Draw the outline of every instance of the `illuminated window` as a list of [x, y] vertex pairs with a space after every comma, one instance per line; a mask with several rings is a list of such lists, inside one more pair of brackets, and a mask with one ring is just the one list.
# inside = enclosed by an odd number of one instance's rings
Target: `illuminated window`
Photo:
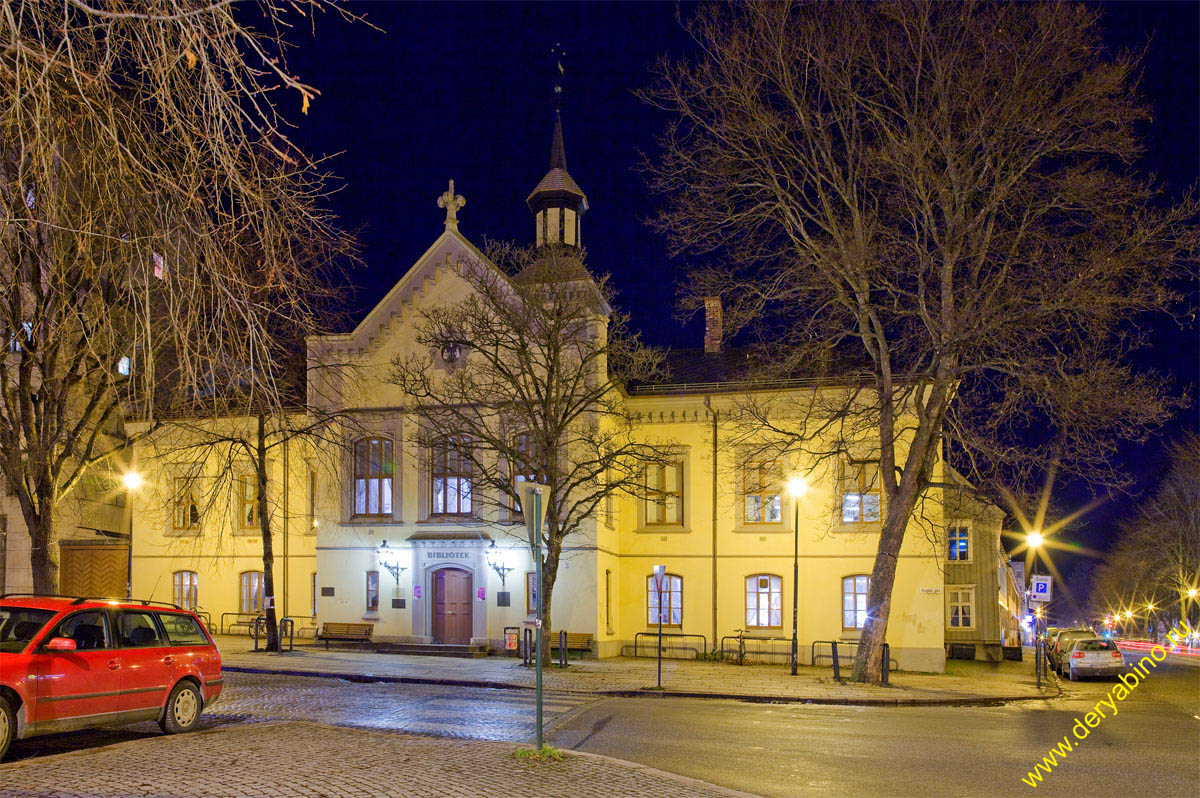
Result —
[[259, 525], [259, 502], [257, 478], [253, 475], [243, 475], [237, 480], [239, 495], [239, 504], [240, 508], [239, 519], [242, 529], [257, 529]]
[[131, 359], [127, 356], [122, 356], [118, 361], [117, 368], [118, 374], [122, 376], [129, 376], [131, 372]]
[[853, 575], [842, 578], [843, 630], [847, 630], [864, 628], [867, 615], [867, 599], [870, 583], [870, 577], [866, 575]]
[[974, 608], [974, 588], [954, 588], [947, 590], [949, 606], [949, 627], [957, 629], [973, 628]]
[[[664, 626], [681, 626], [682, 608], [682, 578], [678, 575], [664, 574], [661, 595], [661, 619]], [[660, 613], [659, 593], [656, 589], [654, 577], [652, 573], [647, 579], [647, 590], [648, 624], [654, 626], [659, 623]]]
[[431, 515], [469, 516], [472, 512], [472, 467], [467, 451], [472, 442], [466, 437], [451, 437], [443, 440], [433, 447], [431, 475]]
[[173, 603], [181, 608], [193, 611], [197, 610], [198, 580], [197, 573], [193, 571], [175, 571], [173, 575]]
[[354, 450], [354, 475], [355, 495], [354, 514], [362, 516], [390, 516], [392, 512], [393, 447], [390, 439], [379, 437], [369, 437], [356, 442]]
[[879, 465], [877, 461], [852, 461], [843, 464], [842, 483], [842, 509], [841, 516], [843, 524], [877, 523], [880, 519], [880, 492]]
[[744, 523], [749, 524], [764, 524], [779, 523], [781, 519], [781, 495], [782, 473], [780, 464], [776, 461], [766, 462], [747, 462], [744, 469], [743, 491]]
[[952, 561], [965, 561], [969, 560], [969, 530], [965, 527], [951, 527], [948, 532], [948, 559]]
[[259, 613], [263, 611], [263, 595], [264, 585], [262, 571], [248, 571], [240, 573], [239, 578], [240, 593], [239, 608], [239, 613]]
[[376, 612], [379, 608], [379, 571], [368, 571], [366, 574], [366, 610], [369, 612]]
[[658, 525], [683, 525], [683, 462], [664, 462], [648, 465], [645, 471], [645, 522], [647, 526]]
[[782, 581], [780, 576], [765, 574], [755, 574], [746, 578], [745, 589], [746, 628], [782, 628]]
[[[515, 437], [513, 445], [513, 461], [510, 466], [510, 476], [513, 488], [518, 497], [523, 497], [522, 485], [527, 482], [536, 482], [536, 473], [534, 448], [532, 436], [528, 433], [521, 433]], [[513, 506], [509, 508], [510, 514], [514, 516], [522, 516], [515, 501]]]
[[195, 481], [188, 477], [178, 477], [174, 479], [175, 492], [173, 522], [174, 530], [181, 532], [198, 530], [200, 521], [199, 507]]

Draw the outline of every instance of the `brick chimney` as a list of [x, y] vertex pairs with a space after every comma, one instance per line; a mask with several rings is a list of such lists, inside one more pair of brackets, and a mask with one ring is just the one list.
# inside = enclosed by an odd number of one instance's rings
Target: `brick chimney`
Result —
[[723, 324], [722, 315], [722, 305], [720, 297], [704, 297], [705, 322], [704, 349], [706, 353], [717, 353], [721, 351], [722, 345]]

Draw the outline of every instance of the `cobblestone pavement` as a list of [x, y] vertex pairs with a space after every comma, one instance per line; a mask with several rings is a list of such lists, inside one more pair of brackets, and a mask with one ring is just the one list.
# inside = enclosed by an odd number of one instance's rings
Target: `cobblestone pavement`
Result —
[[233, 725], [183, 735], [163, 736], [0, 766], [0, 796], [7, 798], [96, 798], [101, 795], [155, 798], [271, 798], [319, 796], [362, 798], [369, 796], [573, 796], [636, 796], [656, 798], [745, 795], [619, 760], [568, 752], [562, 761], [536, 764], [519, 761], [513, 755], [518, 746], [510, 743], [442, 739], [300, 722], [273, 722]]
[[[324, 724], [406, 732], [464, 739], [527, 742], [535, 736], [535, 696], [532, 691], [473, 688], [452, 688], [422, 685], [358, 683], [335, 679], [234, 673], [229, 672], [221, 699], [202, 715], [201, 728], [212, 728], [247, 721], [317, 721]], [[117, 742], [161, 735], [156, 723], [130, 724], [120, 728], [35, 738], [13, 742], [8, 761], [85, 749]], [[546, 691], [543, 706], [545, 728], [549, 728], [578, 710], [603, 700], [594, 696]]]
[[[663, 660], [663, 688], [680, 694], [737, 696], [837, 703], [928, 703], [983, 702], [1046, 697], [1055, 693], [1054, 689], [1035, 687], [1032, 660], [996, 663], [948, 661], [946, 674], [894, 673], [891, 687], [835, 682], [831, 668], [803, 666], [798, 676], [790, 676], [786, 665], [734, 665], [729, 663], [677, 660]], [[535, 673], [512, 657], [461, 659], [301, 647], [285, 655], [249, 651], [250, 643], [245, 637], [224, 636], [217, 639], [226, 667], [332, 675], [357, 675], [418, 680], [480, 683], [532, 687]], [[546, 668], [545, 685], [556, 690], [596, 693], [627, 694], [656, 685], [656, 661], [649, 658], [613, 658], [601, 660], [572, 660], [568, 669]]]

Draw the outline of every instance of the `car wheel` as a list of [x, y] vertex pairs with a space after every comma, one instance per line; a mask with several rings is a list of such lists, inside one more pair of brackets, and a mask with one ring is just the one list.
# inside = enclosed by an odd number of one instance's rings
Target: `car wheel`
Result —
[[181, 681], [172, 691], [167, 703], [163, 717], [159, 724], [163, 731], [169, 734], [176, 734], [189, 731], [196, 725], [203, 707], [203, 703], [197, 687], [191, 681]]
[[16, 725], [13, 711], [7, 699], [0, 695], [0, 761], [2, 761], [16, 733]]

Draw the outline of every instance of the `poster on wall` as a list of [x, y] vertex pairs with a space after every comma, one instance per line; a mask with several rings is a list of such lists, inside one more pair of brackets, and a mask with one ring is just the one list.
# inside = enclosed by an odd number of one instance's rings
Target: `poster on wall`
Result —
[[413, 595], [415, 599], [421, 599], [421, 585], [413, 585]]
[[486, 599], [486, 588], [480, 586], [477, 590], [477, 598], [482, 601]]

